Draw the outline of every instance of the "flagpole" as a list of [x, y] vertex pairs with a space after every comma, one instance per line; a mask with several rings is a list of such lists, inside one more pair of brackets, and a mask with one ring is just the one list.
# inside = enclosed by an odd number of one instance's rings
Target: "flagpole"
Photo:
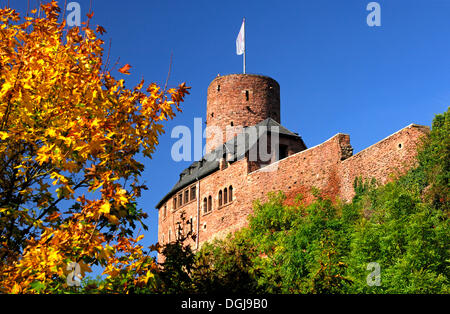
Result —
[[245, 36], [246, 38], [245, 31], [245, 17], [243, 18], [244, 28], [244, 45], [243, 62], [243, 74], [247, 73], [246, 72], [246, 51]]

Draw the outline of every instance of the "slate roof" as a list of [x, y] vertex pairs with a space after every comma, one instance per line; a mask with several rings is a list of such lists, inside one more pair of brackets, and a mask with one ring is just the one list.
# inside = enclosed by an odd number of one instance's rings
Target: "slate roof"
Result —
[[[278, 127], [278, 131], [280, 135], [294, 137], [301, 139], [301, 138], [297, 133], [293, 133], [271, 118], [269, 118], [253, 126], [244, 128], [243, 132], [238, 134], [231, 140], [207, 154], [199, 161], [194, 162], [180, 173], [180, 179], [166, 195], [160, 200], [156, 206], [156, 208], [160, 208], [164, 202], [165, 202], [180, 190], [200, 179], [220, 169], [219, 160], [227, 154], [227, 160], [233, 162], [241, 159], [245, 157], [245, 153], [258, 142], [259, 138], [263, 133], [257, 132], [258, 137], [250, 137], [249, 132], [248, 131], [253, 127], [260, 128], [258, 127], [268, 128], [262, 130], [273, 130], [272, 127]], [[237, 147], [240, 143], [245, 145], [245, 147]], [[250, 142], [249, 137], [252, 141]]]

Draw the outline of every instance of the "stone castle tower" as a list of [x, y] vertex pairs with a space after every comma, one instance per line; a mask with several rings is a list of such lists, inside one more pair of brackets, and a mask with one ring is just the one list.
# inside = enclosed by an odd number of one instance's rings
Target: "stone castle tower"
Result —
[[[415, 164], [416, 149], [421, 137], [429, 133], [428, 127], [411, 124], [353, 156], [349, 135], [339, 133], [320, 144], [308, 149], [299, 135], [282, 126], [280, 116], [280, 86], [274, 79], [265, 76], [250, 74], [232, 74], [216, 77], [210, 84], [207, 91], [207, 127], [215, 127], [222, 136], [216, 141], [206, 140], [206, 154], [202, 160], [196, 161], [180, 173], [179, 179], [173, 187], [156, 205], [159, 214], [158, 221], [158, 241], [163, 244], [173, 241], [181, 234], [191, 233], [195, 235], [195, 240], [188, 240], [195, 250], [204, 242], [217, 237], [222, 237], [246, 225], [248, 216], [252, 211], [252, 204], [256, 199], [265, 200], [269, 191], [283, 191], [287, 197], [287, 202], [291, 202], [298, 194], [302, 194], [306, 202], [312, 201], [313, 197], [311, 192], [313, 187], [320, 189], [324, 195], [333, 199], [351, 200], [354, 194], [353, 185], [355, 178], [360, 177], [368, 179], [374, 178], [383, 185], [390, 179], [392, 174], [406, 171]], [[268, 162], [263, 162], [249, 158], [249, 149], [240, 155], [234, 152], [230, 158], [224, 158], [234, 140], [253, 127], [258, 128], [265, 127], [276, 128], [278, 137], [277, 144], [277, 156]], [[261, 144], [259, 136], [255, 142], [250, 143], [246, 149]], [[182, 212], [187, 219], [183, 222], [180, 218]]]
[[[233, 75], [220, 76], [216, 77], [210, 84], [207, 91], [207, 115], [206, 120], [207, 126], [217, 126], [223, 131], [222, 135], [224, 140], [226, 139], [226, 129], [232, 129], [231, 127], [241, 126], [246, 127], [255, 125], [269, 118], [280, 123], [280, 87], [278, 83], [271, 78], [262, 75], [242, 74], [231, 74]], [[216, 146], [210, 144], [207, 139], [207, 146], [212, 150]]]

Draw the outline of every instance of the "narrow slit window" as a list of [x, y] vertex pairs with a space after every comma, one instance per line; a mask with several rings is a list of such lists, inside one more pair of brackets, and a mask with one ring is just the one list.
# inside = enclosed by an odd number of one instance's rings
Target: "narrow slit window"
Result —
[[245, 92], [246, 101], [249, 101], [249, 92], [247, 89]]
[[212, 209], [212, 198], [210, 195], [208, 198], [208, 211], [209, 213]]
[[232, 202], [233, 198], [233, 188], [230, 184], [229, 188], [229, 192], [228, 190], [229, 196], [229, 202]]
[[184, 201], [186, 204], [189, 200], [189, 191], [187, 188], [184, 193]]
[[190, 192], [190, 198], [191, 200], [195, 200], [196, 198], [196, 186], [192, 186]]
[[219, 207], [222, 206], [222, 190], [220, 190], [218, 196], [218, 201]]
[[227, 189], [226, 187], [224, 190], [224, 204], [226, 204], [228, 200], [228, 196]]

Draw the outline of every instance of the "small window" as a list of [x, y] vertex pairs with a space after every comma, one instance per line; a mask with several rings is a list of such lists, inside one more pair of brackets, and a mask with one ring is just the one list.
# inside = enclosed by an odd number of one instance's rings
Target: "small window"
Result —
[[163, 218], [166, 218], [167, 214], [167, 205], [164, 205], [163, 212]]
[[176, 209], [177, 207], [177, 199], [176, 195], [173, 199], [173, 208]]
[[189, 191], [187, 188], [184, 192], [184, 203], [187, 203], [189, 200]]
[[196, 186], [192, 186], [190, 190], [190, 198], [191, 200], [195, 200], [196, 198]]
[[226, 204], [228, 200], [228, 196], [227, 189], [226, 187], [224, 190], [224, 196], [223, 194], [224, 198], [224, 204]]
[[222, 190], [219, 191], [218, 200], [218, 205], [219, 207], [222, 206]]
[[183, 230], [181, 226], [181, 224], [179, 221], [177, 224], [176, 239], [179, 240], [182, 238], [183, 234]]
[[245, 92], [246, 101], [249, 101], [249, 92], [247, 89]]
[[231, 120], [230, 126], [234, 126], [233, 120], [232, 122]]
[[191, 231], [189, 231], [192, 235], [193, 231], [193, 217], [191, 216], [188, 222], [189, 226], [190, 224], [189, 230]]
[[182, 195], [184, 194], [180, 193], [178, 197], [178, 207], [181, 207], [183, 203], [183, 199]]
[[220, 85], [217, 85], [217, 91], [220, 91]]
[[229, 195], [229, 202], [232, 202], [233, 198], [233, 188], [230, 184], [229, 189], [229, 193], [228, 191]]
[[402, 143], [399, 143], [398, 146], [399, 150], [400, 149], [403, 147]]
[[203, 210], [205, 214], [208, 212], [207, 205], [207, 198], [205, 197], [203, 201]]
[[208, 211], [209, 213], [212, 209], [212, 198], [210, 195], [208, 198]]

